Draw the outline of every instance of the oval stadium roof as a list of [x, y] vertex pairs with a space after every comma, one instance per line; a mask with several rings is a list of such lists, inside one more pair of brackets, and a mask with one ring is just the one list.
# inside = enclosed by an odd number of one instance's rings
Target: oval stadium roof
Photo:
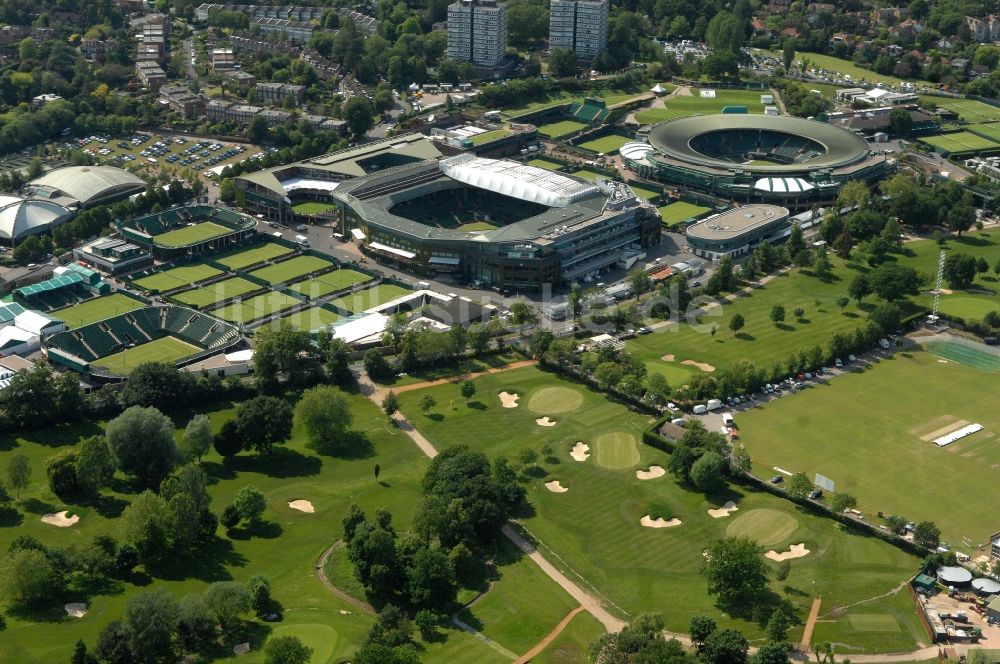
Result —
[[597, 186], [587, 181], [518, 162], [483, 158], [468, 154], [464, 154], [439, 160], [439, 168], [448, 177], [474, 187], [551, 207], [563, 207], [599, 193]]
[[858, 162], [869, 155], [867, 140], [847, 130], [830, 124], [795, 117], [733, 114], [680, 117], [655, 125], [649, 132], [649, 141], [659, 152], [679, 161], [728, 170], [741, 166], [732, 162], [701, 153], [692, 147], [691, 143], [697, 137], [711, 132], [739, 130], [773, 132], [778, 132], [805, 137], [821, 145], [826, 152], [800, 162], [785, 164], [747, 164], [746, 169], [756, 172], [775, 172], [812, 171], [817, 169], [838, 167]]
[[118, 194], [127, 195], [145, 190], [146, 184], [142, 179], [123, 169], [107, 166], [70, 166], [51, 171], [29, 182], [26, 188], [35, 198], [56, 200], [71, 199], [85, 206]]
[[38, 200], [26, 200], [18, 197], [0, 196], [0, 239], [15, 241], [32, 234], [47, 232], [68, 220], [72, 217], [72, 212], [64, 207], [48, 201]]

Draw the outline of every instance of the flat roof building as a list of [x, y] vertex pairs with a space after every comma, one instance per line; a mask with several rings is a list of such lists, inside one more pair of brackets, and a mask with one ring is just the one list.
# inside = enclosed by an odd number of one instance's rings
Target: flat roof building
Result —
[[789, 212], [787, 208], [771, 205], [749, 205], [711, 216], [688, 227], [686, 231], [686, 238], [694, 254], [714, 261], [727, 255], [736, 257], [748, 253], [757, 246], [767, 241], [789, 225]]

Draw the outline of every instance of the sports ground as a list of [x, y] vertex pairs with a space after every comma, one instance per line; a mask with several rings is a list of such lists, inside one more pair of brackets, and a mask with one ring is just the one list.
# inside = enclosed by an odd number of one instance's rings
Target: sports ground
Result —
[[[836, 489], [854, 495], [870, 520], [876, 512], [901, 515], [912, 521], [932, 520], [940, 527], [946, 543], [972, 554], [963, 537], [978, 545], [997, 529], [993, 503], [976, 498], [994, 491], [1000, 459], [995, 432], [1000, 431], [1000, 414], [995, 407], [996, 357], [958, 350], [951, 344], [924, 352], [898, 353], [863, 372], [845, 374], [827, 384], [805, 390], [739, 415], [741, 438], [761, 475], [768, 474], [775, 465], [790, 472], [820, 473], [834, 480]], [[929, 440], [962, 427], [964, 423], [982, 423], [984, 430], [940, 448]], [[966, 361], [981, 368], [963, 365]]]
[[361, 272], [347, 268], [342, 268], [335, 271], [326, 273], [296, 284], [292, 285], [291, 289], [312, 299], [325, 296], [330, 294], [370, 280], [373, 278]]
[[317, 271], [330, 268], [333, 264], [331, 261], [311, 255], [301, 255], [248, 273], [252, 276], [272, 284], [287, 282], [304, 276]]
[[230, 229], [214, 222], [205, 221], [169, 231], [160, 235], [155, 236], [154, 241], [157, 245], [164, 247], [183, 247], [213, 239], [234, 232]]
[[950, 153], [961, 153], [1000, 149], [1000, 144], [988, 138], [966, 131], [952, 133], [918, 139], [922, 142]]
[[151, 362], [173, 363], [181, 359], [192, 355], [200, 351], [198, 347], [177, 338], [167, 336], [146, 343], [124, 351], [95, 360], [93, 364], [106, 368], [115, 373], [126, 376], [132, 369], [141, 364]]
[[355, 313], [362, 312], [412, 292], [402, 287], [391, 284], [382, 284], [345, 295], [330, 302], [330, 304], [343, 310]]
[[[630, 617], [646, 611], [662, 612], [670, 630], [686, 631], [690, 616], [705, 612], [719, 619], [721, 625], [738, 627], [752, 638], [760, 637], [760, 627], [742, 619], [720, 616], [700, 574], [704, 546], [730, 532], [747, 532], [779, 550], [803, 542], [812, 553], [792, 562], [788, 579], [771, 587], [795, 606], [801, 620], [812, 595], [821, 595], [830, 606], [845, 606], [864, 599], [872, 599], [857, 609], [849, 609], [824, 624], [825, 638], [867, 650], [909, 649], [922, 634], [908, 596], [891, 595], [881, 599], [870, 598], [889, 592], [912, 573], [918, 560], [883, 542], [845, 531], [833, 521], [815, 516], [769, 494], [735, 487], [708, 497], [680, 486], [669, 476], [641, 482], [634, 473], [653, 464], [667, 466], [667, 455], [639, 442], [648, 418], [607, 400], [601, 394], [530, 367], [476, 377], [477, 393], [467, 407], [456, 382], [399, 394], [401, 408], [418, 430], [440, 449], [465, 443], [492, 456], [516, 457], [525, 446], [539, 452], [546, 443], [554, 450], [552, 463], [542, 458], [528, 493], [535, 513], [524, 520], [527, 531], [538, 539], [541, 552], [573, 572], [572, 578], [603, 598], [614, 612]], [[897, 622], [893, 629], [877, 633], [856, 628], [849, 619], [856, 614], [892, 614]], [[652, 513], [681, 520], [678, 527], [659, 529], [641, 527], [640, 517]], [[730, 500], [739, 508], [728, 518], [712, 518], [706, 511]], [[490, 623], [476, 604], [469, 612], [483, 623], [484, 633], [503, 642], [502, 634], [490, 632]], [[589, 458], [577, 462], [569, 452], [578, 441], [589, 445]], [[417, 406], [423, 395], [431, 393], [438, 405], [425, 416]], [[518, 407], [502, 408], [499, 392], [518, 394]], [[567, 491], [555, 494], [543, 483], [557, 479]], [[535, 420], [548, 416], [556, 426], [542, 426]]]
[[274, 259], [292, 253], [292, 249], [280, 244], [272, 242], [266, 242], [255, 245], [251, 248], [236, 250], [216, 257], [213, 261], [233, 270], [239, 270], [261, 262]]
[[141, 288], [152, 291], [165, 291], [193, 284], [223, 274], [220, 270], [202, 263], [193, 263], [173, 268], [144, 277], [135, 281], [135, 285]]
[[678, 95], [665, 99], [665, 108], [656, 108], [640, 111], [635, 114], [636, 121], [642, 124], [655, 124], [672, 118], [700, 114], [713, 114], [722, 113], [724, 106], [746, 106], [749, 114], [763, 114], [764, 106], [760, 101], [761, 94], [771, 94], [766, 90], [716, 90], [714, 98], [700, 96], [700, 90], [691, 90], [692, 95]]
[[683, 201], [678, 201], [658, 208], [662, 222], [666, 226], [673, 226], [682, 223], [695, 220], [708, 213], [711, 212], [711, 208], [697, 205]]
[[548, 170], [558, 170], [564, 167], [566, 165], [561, 162], [542, 157], [538, 157], [527, 161], [528, 165], [539, 167]]
[[292, 206], [292, 210], [296, 213], [301, 214], [319, 214], [336, 207], [331, 204], [317, 201], [303, 201]]
[[119, 293], [115, 293], [88, 300], [72, 306], [52, 312], [52, 315], [64, 321], [67, 326], [71, 328], [79, 327], [146, 306], [145, 303]]
[[580, 122], [569, 120], [565, 120], [543, 125], [538, 127], [538, 133], [542, 136], [553, 139], [558, 139], [569, 135], [588, 127], [588, 125]]
[[1000, 109], [985, 103], [972, 99], [936, 97], [929, 98], [937, 107], [955, 112], [967, 123], [981, 123], [994, 122], [1000, 120]]
[[474, 135], [470, 137], [470, 139], [473, 145], [479, 145], [508, 136], [512, 135], [512, 131], [501, 129], [496, 130]]
[[259, 318], [271, 315], [290, 308], [300, 303], [300, 300], [278, 292], [270, 291], [260, 295], [216, 309], [210, 312], [213, 315], [228, 321], [236, 323], [246, 323]]
[[340, 319], [338, 314], [322, 307], [311, 307], [311, 308], [291, 314], [280, 319], [279, 324], [288, 324], [293, 328], [297, 330], [304, 330], [308, 331], [317, 330]]
[[206, 306], [261, 289], [260, 285], [239, 277], [234, 277], [202, 286], [198, 288], [179, 293], [170, 297], [175, 301], [197, 308], [201, 308]]
[[596, 153], [611, 154], [617, 153], [620, 148], [627, 143], [635, 139], [626, 133], [613, 132], [598, 138], [577, 144], [578, 147], [592, 151]]

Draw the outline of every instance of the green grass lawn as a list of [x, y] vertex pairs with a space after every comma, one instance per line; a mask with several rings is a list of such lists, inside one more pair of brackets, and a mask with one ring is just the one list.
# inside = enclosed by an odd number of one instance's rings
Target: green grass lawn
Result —
[[140, 308], [147, 305], [140, 301], [119, 293], [114, 293], [89, 300], [66, 308], [51, 312], [51, 315], [65, 322], [68, 327], [73, 328], [79, 327]]
[[636, 120], [641, 124], [653, 124], [677, 117], [701, 114], [720, 114], [725, 106], [746, 106], [749, 114], [762, 114], [765, 106], [759, 102], [762, 94], [770, 94], [770, 91], [724, 90], [716, 90], [715, 98], [704, 98], [700, 96], [700, 90], [692, 89], [692, 95], [676, 96], [665, 100], [665, 108], [657, 108], [636, 112]]
[[628, 183], [633, 192], [643, 199], [648, 201], [662, 195], [662, 192], [640, 186], [633, 183]]
[[962, 120], [968, 123], [981, 123], [994, 122], [1000, 120], [1000, 109], [985, 103], [972, 99], [959, 99], [943, 97], [933, 97], [933, 102], [940, 108], [949, 110], [958, 114]]
[[127, 375], [137, 366], [144, 363], [154, 362], [173, 363], [181, 359], [198, 353], [201, 349], [189, 343], [173, 337], [169, 336], [154, 340], [127, 350], [95, 360], [93, 364], [107, 369], [121, 375]]
[[283, 324], [288, 323], [293, 328], [297, 330], [302, 330], [311, 331], [320, 329], [340, 319], [340, 316], [336, 313], [321, 307], [313, 307], [300, 311], [280, 319], [279, 324]]
[[244, 323], [285, 310], [294, 306], [300, 302], [299, 299], [274, 291], [269, 292], [238, 302], [226, 306], [212, 311], [212, 315], [234, 323]]
[[161, 272], [136, 280], [135, 285], [141, 288], [153, 291], [164, 291], [193, 284], [213, 277], [223, 273], [219, 270], [203, 263], [192, 263]]
[[254, 271], [249, 274], [253, 276], [272, 284], [290, 281], [304, 276], [313, 272], [331, 267], [332, 263], [325, 259], [310, 255], [301, 255]]
[[200, 308], [260, 289], [260, 285], [239, 277], [233, 277], [174, 295], [170, 299], [186, 305]]
[[175, 229], [154, 237], [155, 244], [164, 247], [182, 247], [206, 241], [233, 232], [232, 229], [213, 222], [206, 221]]
[[967, 127], [968, 131], [994, 141], [1000, 143], [1000, 123], [991, 123], [987, 124], [983, 123]]
[[[976, 554], [961, 543], [962, 536], [981, 543], [996, 529], [990, 503], [969, 498], [994, 488], [1000, 453], [990, 433], [1000, 427], [1000, 415], [992, 403], [996, 375], [941, 359], [929, 353], [899, 354], [864, 372], [839, 377], [831, 383], [801, 392], [740, 415], [738, 422], [745, 446], [763, 475], [775, 464], [791, 472], [821, 473], [835, 481], [837, 489], [855, 495], [865, 513], [899, 514], [913, 521], [932, 520], [942, 529], [944, 539], [957, 549]], [[963, 425], [951, 425], [961, 419], [982, 424], [986, 430], [941, 448], [920, 438], [943, 429], [939, 436]]]
[[485, 143], [512, 135], [512, 131], [501, 129], [499, 129], [475, 135], [470, 137], [472, 144], [476, 146], [481, 145]]
[[555, 171], [566, 165], [560, 162], [543, 157], [539, 157], [530, 160], [527, 162], [529, 165]]
[[293, 249], [271, 242], [264, 242], [247, 249], [241, 249], [232, 251], [215, 258], [214, 260], [232, 270], [239, 270], [264, 261], [274, 259], [292, 253]]
[[558, 637], [533, 661], [539, 664], [585, 664], [589, 661], [588, 656], [588, 648], [593, 643], [604, 633], [604, 627], [592, 616], [586, 612], [581, 612], [575, 616]]
[[988, 138], [966, 131], [920, 138], [919, 141], [946, 151], [950, 153], [961, 153], [985, 150], [1000, 149], [1000, 144]]
[[407, 289], [391, 284], [382, 284], [346, 295], [329, 302], [334, 306], [357, 314], [412, 292]]
[[598, 153], [609, 154], [615, 154], [623, 145], [635, 139], [631, 136], [621, 133], [612, 133], [596, 139], [584, 142], [577, 145], [578, 147]]
[[342, 268], [335, 271], [326, 273], [305, 281], [294, 284], [290, 288], [307, 296], [311, 299], [324, 296], [353, 286], [371, 280], [371, 276], [349, 268]]
[[578, 177], [594, 182], [599, 178], [607, 178], [611, 177], [597, 171], [584, 168], [574, 171], [571, 175]]
[[683, 201], [678, 201], [658, 208], [661, 218], [663, 224], [669, 227], [688, 221], [694, 220], [712, 211], [711, 208], [697, 205]]
[[328, 203], [309, 200], [311, 201], [304, 201], [293, 205], [292, 209], [294, 213], [310, 215], [322, 213], [335, 207], [332, 203]]
[[589, 126], [583, 123], [571, 120], [565, 120], [544, 125], [538, 127], [538, 133], [542, 136], [553, 139], [558, 139], [586, 128]]
[[[458, 382], [399, 394], [400, 407], [423, 434], [441, 449], [464, 443], [494, 456], [515, 457], [522, 447], [540, 450], [545, 443], [553, 447], [556, 463], [540, 462], [543, 470], [528, 488], [534, 514], [523, 520], [528, 531], [540, 541], [539, 549], [581, 583], [605, 598], [613, 610], [632, 616], [648, 611], [662, 612], [670, 630], [686, 631], [691, 615], [707, 612], [724, 627], [734, 626], [759, 639], [761, 628], [742, 618], [723, 615], [707, 595], [701, 570], [704, 546], [723, 536], [740, 515], [760, 509], [779, 513], [789, 525], [768, 545], [782, 551], [790, 544], [804, 542], [812, 553], [793, 562], [788, 580], [771, 584], [774, 591], [793, 604], [799, 618], [804, 619], [812, 595], [822, 595], [825, 606], [845, 606], [889, 592], [916, 570], [918, 559], [878, 540], [850, 532], [831, 520], [817, 517], [767, 493], [736, 486], [711, 497], [681, 488], [670, 476], [650, 481], [637, 480], [634, 471], [655, 463], [666, 467], [668, 455], [641, 444], [629, 459], [617, 459], [606, 468], [597, 461], [609, 433], [619, 440], [625, 433], [639, 437], [648, 418], [607, 400], [600, 394], [531, 367], [476, 378], [477, 393], [468, 407], [460, 396]], [[896, 598], [888, 597], [845, 610], [837, 619], [838, 642], [868, 650], [896, 650], [911, 647], [921, 636], [915, 613], [900, 622], [901, 630], [891, 638], [852, 627], [847, 618], [856, 613], [885, 614]], [[556, 427], [536, 425], [537, 410], [528, 407], [535, 394], [552, 387], [578, 392], [582, 398], [574, 411], [552, 414]], [[682, 521], [680, 526], [662, 530], [641, 527], [639, 518], [651, 512], [668, 512]], [[731, 518], [713, 519], [706, 510], [733, 499], [740, 508]], [[578, 440], [591, 446], [591, 458], [578, 463], [567, 453]], [[502, 391], [517, 393], [521, 397], [518, 408], [503, 409], [497, 394]], [[438, 405], [425, 417], [416, 406], [425, 394], [433, 395]], [[558, 479], [568, 492], [552, 493], [542, 483]], [[567, 399], [552, 400], [551, 392], [541, 401], [571, 407]], [[801, 634], [801, 625], [792, 629], [791, 641]]]
[[456, 227], [456, 230], [465, 232], [482, 231], [487, 231], [499, 228], [497, 225], [484, 221], [473, 221], [475, 222], [464, 223]]
[[[883, 75], [868, 69], [861, 68], [850, 61], [823, 54], [800, 52], [796, 54], [796, 62], [801, 65], [802, 60], [808, 60], [810, 69], [823, 69], [851, 76], [855, 84], [865, 81], [872, 83], [881, 82], [896, 85], [903, 83], [903, 79], [889, 75]], [[919, 80], [907, 79], [908, 82], [933, 87], [933, 83]], [[780, 59], [780, 52], [769, 51], [771, 55]], [[812, 83], [802, 83], [808, 87], [814, 87]]]

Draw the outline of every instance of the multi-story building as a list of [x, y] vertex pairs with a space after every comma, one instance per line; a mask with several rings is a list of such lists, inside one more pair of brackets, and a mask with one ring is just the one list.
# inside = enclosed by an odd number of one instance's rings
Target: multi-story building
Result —
[[269, 18], [288, 19], [298, 21], [304, 21], [320, 20], [326, 8], [318, 6], [290, 6], [215, 4], [205, 3], [195, 9], [195, 21], [206, 22], [213, 11], [237, 11], [245, 13], [254, 18]]
[[216, 122], [232, 122], [238, 124], [249, 124], [252, 118], [263, 110], [261, 107], [218, 100], [210, 100], [206, 106], [206, 114], [209, 121]]
[[303, 104], [305, 99], [305, 87], [301, 85], [286, 84], [280, 83], [260, 82], [256, 84], [256, 96], [259, 103], [274, 105], [283, 105], [288, 97], [292, 97], [297, 105]]
[[505, 4], [499, 4], [494, 0], [460, 0], [448, 6], [447, 51], [449, 58], [458, 61], [468, 61], [483, 67], [495, 67], [501, 64], [505, 57], [507, 42], [507, 8]]
[[969, 29], [972, 40], [981, 43], [991, 43], [1000, 40], [1000, 17], [989, 15], [981, 19], [970, 16], [965, 17], [966, 23]]
[[338, 8], [337, 11], [341, 16], [354, 22], [361, 31], [370, 36], [376, 32], [378, 28], [378, 22], [376, 18], [366, 14], [346, 8]]
[[93, 38], [81, 39], [80, 48], [81, 53], [86, 59], [97, 61], [103, 61], [106, 51], [106, 45], [105, 41]]
[[185, 119], [195, 119], [205, 115], [205, 100], [201, 97], [192, 93], [186, 86], [180, 85], [175, 85], [171, 86], [163, 86], [160, 90], [160, 97], [169, 107], [180, 115]]
[[551, 0], [550, 11], [550, 30], [549, 43], [551, 49], [561, 48], [574, 50], [581, 59], [592, 60], [607, 47], [608, 32], [609, 0]]
[[154, 91], [158, 91], [160, 87], [166, 83], [167, 79], [167, 75], [159, 65], [155, 62], [139, 62], [135, 65], [138, 77], [143, 86], [148, 88]]
[[252, 73], [242, 70], [232, 70], [225, 73], [225, 78], [231, 81], [233, 85], [243, 88], [248, 88], [255, 86], [257, 82], [255, 77]]
[[258, 31], [264, 35], [282, 35], [290, 41], [302, 43], [308, 42], [313, 32], [313, 23], [285, 19], [271, 18], [253, 18], [251, 22], [251, 31]]
[[217, 48], [212, 50], [211, 58], [212, 66], [215, 71], [226, 70], [232, 70], [235, 66], [235, 59], [233, 49], [229, 48]]
[[273, 127], [290, 122], [293, 118], [292, 114], [283, 110], [267, 109], [262, 109], [256, 114], [258, 115], [266, 120], [269, 127]]
[[231, 35], [230, 39], [230, 43], [234, 52], [271, 53], [283, 53], [289, 55], [289, 57], [297, 57], [299, 53], [299, 49], [293, 44], [266, 39], [262, 36], [254, 35], [248, 32], [242, 32]]

